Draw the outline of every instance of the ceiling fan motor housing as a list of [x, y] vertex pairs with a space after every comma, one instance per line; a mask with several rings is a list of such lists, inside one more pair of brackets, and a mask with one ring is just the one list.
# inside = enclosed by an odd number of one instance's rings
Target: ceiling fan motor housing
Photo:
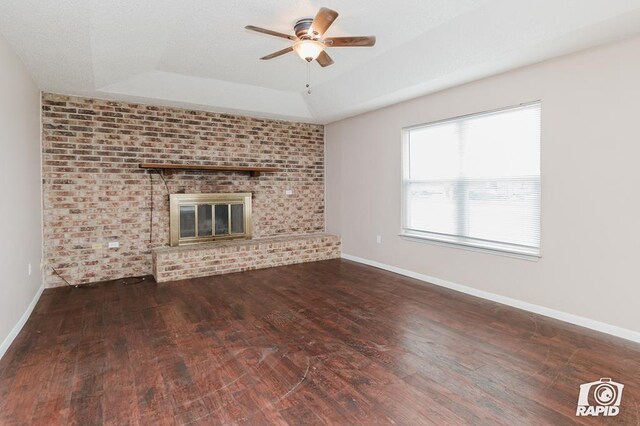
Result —
[[294, 30], [296, 35], [299, 39], [317, 39], [319, 36], [318, 32], [313, 34], [309, 32], [309, 31], [313, 22], [313, 18], [304, 18], [297, 21], [294, 26]]

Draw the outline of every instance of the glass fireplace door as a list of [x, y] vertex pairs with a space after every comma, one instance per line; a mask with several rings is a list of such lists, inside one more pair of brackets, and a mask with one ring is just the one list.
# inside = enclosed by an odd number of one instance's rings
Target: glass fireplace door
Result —
[[251, 194], [243, 193], [239, 194], [175, 194], [170, 197], [170, 236], [171, 246], [236, 238], [251, 238]]

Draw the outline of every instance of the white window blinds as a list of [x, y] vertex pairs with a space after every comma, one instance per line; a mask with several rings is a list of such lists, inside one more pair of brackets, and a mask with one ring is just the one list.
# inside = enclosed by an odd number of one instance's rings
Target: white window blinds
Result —
[[404, 203], [403, 233], [407, 235], [527, 255], [539, 255], [540, 239], [540, 119], [541, 107], [540, 102], [496, 111], [472, 115], [406, 129], [404, 135], [403, 199]]

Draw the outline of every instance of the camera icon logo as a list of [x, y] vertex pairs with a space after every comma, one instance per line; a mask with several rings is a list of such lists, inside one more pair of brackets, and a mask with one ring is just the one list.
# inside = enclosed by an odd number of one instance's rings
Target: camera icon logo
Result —
[[613, 381], [609, 378], [601, 378], [600, 380], [580, 385], [580, 390], [577, 407], [576, 416], [615, 416], [619, 413], [624, 385]]

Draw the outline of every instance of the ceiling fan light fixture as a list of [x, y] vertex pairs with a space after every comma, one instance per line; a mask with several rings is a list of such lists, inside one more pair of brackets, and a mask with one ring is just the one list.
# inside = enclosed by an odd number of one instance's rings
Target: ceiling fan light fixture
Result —
[[305, 61], [310, 62], [316, 59], [324, 49], [324, 45], [320, 42], [315, 40], [300, 40], [293, 44], [293, 48], [300, 57]]

